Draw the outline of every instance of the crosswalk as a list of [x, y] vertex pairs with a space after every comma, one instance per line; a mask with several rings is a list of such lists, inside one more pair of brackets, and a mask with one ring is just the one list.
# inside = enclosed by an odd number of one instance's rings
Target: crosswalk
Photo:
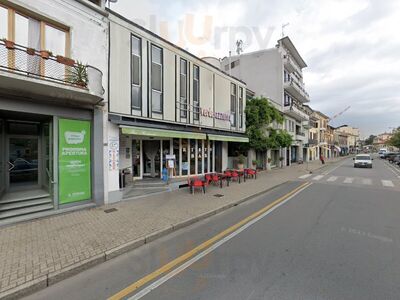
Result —
[[320, 175], [310, 174], [306, 174], [299, 177], [299, 179], [315, 181], [316, 182], [320, 182], [335, 183], [347, 185], [351, 185], [356, 184], [360, 185], [371, 186], [375, 185], [387, 188], [393, 188], [400, 187], [400, 181], [396, 180], [394, 182], [391, 180], [365, 178], [361, 177], [336, 176], [325, 175], [323, 174]]

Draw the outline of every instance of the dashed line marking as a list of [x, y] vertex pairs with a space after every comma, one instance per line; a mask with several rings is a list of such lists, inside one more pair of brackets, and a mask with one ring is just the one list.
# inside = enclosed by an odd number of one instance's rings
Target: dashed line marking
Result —
[[305, 179], [312, 176], [312, 174], [306, 174], [299, 177], [301, 179]]
[[327, 181], [329, 182], [333, 182], [337, 180], [339, 178], [335, 176], [331, 176]]
[[348, 183], [349, 184], [353, 183], [354, 179], [355, 178], [350, 177], [346, 177], [344, 181], [344, 183]]
[[368, 178], [363, 178], [362, 180], [362, 184], [367, 185], [372, 185], [372, 180]]
[[388, 187], [394, 187], [394, 185], [392, 181], [390, 180], [381, 180], [383, 186]]
[[318, 175], [314, 177], [314, 178], [312, 179], [317, 181], [323, 178], [325, 176], [323, 175]]

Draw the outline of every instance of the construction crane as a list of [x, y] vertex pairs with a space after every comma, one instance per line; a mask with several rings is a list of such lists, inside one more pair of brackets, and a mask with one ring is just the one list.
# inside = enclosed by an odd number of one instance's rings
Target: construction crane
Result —
[[329, 119], [329, 122], [335, 119], [340, 116], [351, 108], [351, 106], [349, 106], [347, 107], [343, 110]]

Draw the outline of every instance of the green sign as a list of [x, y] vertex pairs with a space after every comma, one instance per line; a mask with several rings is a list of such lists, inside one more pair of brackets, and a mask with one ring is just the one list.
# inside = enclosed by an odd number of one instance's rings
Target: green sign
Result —
[[91, 140], [90, 136], [91, 130], [89, 121], [80, 121], [76, 120], [60, 119], [59, 122], [59, 203], [64, 204], [91, 199], [91, 150], [90, 146]]

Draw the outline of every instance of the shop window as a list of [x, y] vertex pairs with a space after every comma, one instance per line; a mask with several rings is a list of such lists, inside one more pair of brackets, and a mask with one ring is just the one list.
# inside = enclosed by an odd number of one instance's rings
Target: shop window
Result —
[[209, 153], [210, 169], [209, 171], [212, 172], [215, 170], [214, 167], [214, 141], [209, 141], [210, 155]]
[[192, 139], [190, 141], [190, 173], [191, 175], [196, 174], [196, 140]]
[[151, 94], [152, 112], [158, 113], [162, 114], [163, 112], [163, 72], [163, 56], [162, 49], [152, 44], [151, 59], [152, 63], [151, 64], [151, 88], [152, 92]]
[[198, 66], [194, 65], [193, 70], [193, 112], [194, 110], [193, 116], [194, 120], [199, 120], [200, 110], [200, 70]]
[[188, 139], [182, 139], [181, 141], [182, 159], [182, 167], [181, 165], [182, 171], [182, 175], [189, 175], [189, 146]]
[[176, 174], [174, 175], [179, 175], [180, 165], [180, 139], [178, 138], [174, 138], [173, 141], [173, 153], [175, 156], [175, 168]]
[[131, 39], [132, 56], [131, 57], [131, 70], [132, 74], [131, 75], [132, 93], [131, 95], [132, 99], [131, 101], [132, 109], [141, 110], [142, 106], [142, 100], [141, 77], [141, 58], [142, 54], [141, 47], [141, 39], [134, 36], [132, 36]]
[[208, 166], [209, 160], [208, 162], [209, 157], [208, 152], [209, 148], [209, 144], [212, 142], [207, 140], [205, 141], [204, 142], [204, 156], [203, 154], [204, 158], [204, 173], [208, 173], [209, 171]]
[[203, 166], [203, 142], [202, 140], [198, 140], [198, 144], [197, 151], [198, 149], [197, 155], [198, 167], [197, 172], [198, 174], [202, 174], [203, 172], [202, 168]]
[[231, 83], [231, 99], [230, 103], [231, 119], [231, 125], [232, 127], [236, 127], [236, 119], [237, 115], [236, 114], [237, 110], [236, 105], [237, 107], [237, 88], [235, 84]]

